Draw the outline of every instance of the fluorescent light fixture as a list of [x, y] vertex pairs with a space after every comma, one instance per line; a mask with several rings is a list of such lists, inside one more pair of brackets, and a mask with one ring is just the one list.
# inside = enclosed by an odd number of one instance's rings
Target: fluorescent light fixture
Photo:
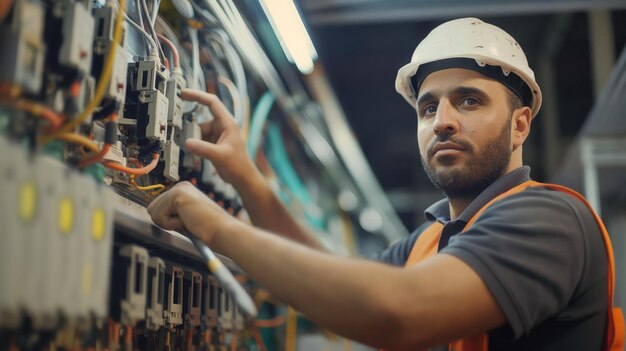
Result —
[[313, 61], [317, 59], [317, 53], [293, 1], [294, 0], [260, 0], [263, 9], [272, 27], [278, 38], [282, 48], [290, 62], [295, 63], [299, 70], [305, 74], [310, 74], [313, 70]]

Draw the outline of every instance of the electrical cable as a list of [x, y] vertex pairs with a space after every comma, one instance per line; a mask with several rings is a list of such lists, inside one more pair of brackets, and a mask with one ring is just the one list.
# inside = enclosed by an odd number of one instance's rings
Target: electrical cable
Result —
[[191, 19], [193, 18], [195, 13], [193, 5], [191, 4], [189, 0], [171, 0], [171, 2], [174, 6], [179, 14], [186, 20]]
[[210, 39], [221, 47], [221, 50], [224, 54], [229, 65], [242, 101], [239, 111], [234, 112], [235, 116], [237, 116], [241, 126], [245, 125], [245, 119], [249, 117], [249, 101], [247, 87], [247, 81], [244, 68], [241, 60], [239, 56], [225, 32], [222, 30], [214, 30], [209, 33]]
[[275, 170], [279, 177], [286, 185], [303, 206], [305, 209], [304, 213], [310, 225], [316, 228], [324, 230], [325, 226], [325, 220], [323, 216], [310, 209], [314, 204], [309, 191], [304, 185], [289, 159], [282, 137], [279, 125], [276, 123], [269, 123], [267, 134], [268, 154], [268, 158], [272, 163]]
[[243, 315], [253, 319], [257, 314], [257, 309], [252, 299], [241, 285], [237, 281], [232, 274], [223, 264], [210, 248], [199, 239], [192, 233], [187, 232], [187, 236], [201, 254], [206, 260], [208, 269], [228, 293], [235, 302], [241, 311]]
[[173, 63], [174, 67], [180, 68], [180, 58], [178, 50], [172, 41], [171, 41], [163, 35], [158, 33], [157, 34], [158, 38], [167, 45], [172, 53], [173, 59]]
[[285, 340], [285, 351], [296, 351], [297, 326], [297, 314], [295, 310], [288, 305], [287, 318], [287, 322]]
[[[106, 140], [109, 138], [105, 137], [105, 142], [101, 150], [96, 154], [83, 159], [79, 161], [79, 167], [83, 168], [91, 164], [101, 161], [107, 153], [108, 153], [112, 146], [112, 140]], [[117, 113], [112, 113], [107, 123], [106, 128], [113, 128], [112, 132], [117, 132]]]
[[252, 335], [257, 346], [259, 350], [260, 351], [267, 351], [267, 347], [264, 342], [261, 334], [259, 328], [253, 325], [251, 328]]
[[165, 186], [162, 184], [155, 184], [147, 186], [141, 186], [137, 184], [135, 180], [136, 176], [137, 175], [131, 174], [129, 178], [130, 180], [131, 185], [137, 189], [142, 191], [159, 190], [161, 191], [165, 189]]
[[275, 99], [274, 95], [268, 90], [259, 100], [253, 112], [250, 125], [250, 130], [247, 142], [247, 150], [250, 157], [254, 159], [257, 153], [261, 138], [263, 129], [267, 120]]
[[233, 115], [235, 116], [238, 123], [243, 130], [243, 122], [241, 114], [240, 116], [241, 104], [242, 104], [241, 97], [237, 88], [231, 80], [224, 76], [218, 76], [218, 82], [222, 84], [226, 87], [228, 91], [231, 96], [233, 103]]
[[145, 29], [134, 21], [125, 13], [124, 14], [125, 18], [127, 22], [131, 24], [146, 40], [151, 48], [156, 50], [157, 49], [157, 45], [152, 37], [149, 33], [145, 31]]
[[255, 326], [262, 328], [274, 328], [279, 326], [285, 323], [286, 319], [284, 316], [280, 315], [270, 319], [265, 319], [261, 320], [257, 319], [255, 322]]
[[116, 15], [114, 30], [113, 41], [110, 46], [109, 51], [106, 57], [104, 67], [97, 85], [95, 93], [93, 98], [83, 112], [66, 124], [59, 130], [51, 134], [43, 136], [41, 140], [42, 144], [45, 144], [55, 138], [64, 133], [70, 132], [77, 126], [84, 122], [93, 112], [103, 99], [107, 89], [112, 73], [117, 51], [117, 47], [121, 44], [122, 32], [123, 14], [126, 8], [126, 0], [119, 0], [120, 5]]
[[74, 133], [64, 133], [56, 136], [56, 139], [81, 145], [88, 149], [90, 151], [97, 153], [101, 151], [96, 144], [92, 142], [92, 140], [84, 136]]
[[152, 27], [156, 26], [155, 25], [156, 18], [158, 14], [158, 12], [160, 5], [160, 0], [153, 0], [152, 4], [153, 4], [152, 14], [150, 16], [150, 22]]
[[64, 122], [64, 118], [59, 115], [49, 107], [31, 101], [19, 99], [12, 102], [10, 101], [2, 102], [3, 104], [6, 103], [15, 108], [29, 113], [35, 116], [43, 119], [49, 122], [50, 126], [52, 130], [56, 130], [60, 128]]
[[106, 161], [102, 164], [106, 167], [120, 171], [129, 174], [139, 176], [147, 174], [151, 171], [157, 166], [160, 156], [158, 153], [154, 153], [152, 162], [146, 166], [138, 168], [132, 168], [124, 166], [120, 164], [110, 161]]
[[153, 21], [149, 12], [147, 5], [146, 0], [142, 0], [140, 1], [141, 5], [140, 11], [142, 8], [144, 12], [144, 14], [147, 18], [148, 26], [148, 28], [156, 44], [156, 48], [158, 53], [157, 57], [157, 59], [159, 55], [164, 59], [165, 57], [158, 39], [158, 37], [154, 28]]
[[193, 28], [189, 28], [189, 33], [192, 44], [192, 74], [194, 78], [195, 89], [203, 91], [206, 91], [206, 85], [203, 73], [202, 72], [199, 59], [199, 47], [198, 34], [197, 30]]

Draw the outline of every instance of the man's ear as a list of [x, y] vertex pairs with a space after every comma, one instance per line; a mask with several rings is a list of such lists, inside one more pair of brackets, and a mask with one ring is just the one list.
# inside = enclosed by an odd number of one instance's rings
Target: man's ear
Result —
[[530, 132], [532, 111], [529, 107], [525, 106], [513, 111], [513, 114], [511, 120], [511, 139], [513, 150], [514, 150], [523, 145]]

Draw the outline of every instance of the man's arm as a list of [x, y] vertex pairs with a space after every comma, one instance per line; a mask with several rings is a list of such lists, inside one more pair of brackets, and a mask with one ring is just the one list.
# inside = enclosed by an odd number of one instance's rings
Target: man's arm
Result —
[[186, 146], [188, 150], [199, 156], [211, 160], [222, 178], [235, 187], [242, 199], [244, 207], [249, 214], [254, 224], [259, 227], [319, 250], [326, 251], [324, 246], [313, 233], [291, 216], [284, 204], [280, 201], [248, 155], [245, 143], [241, 137], [239, 129], [230, 113], [216, 96], [208, 93], [184, 88], [180, 97], [185, 100], [195, 101], [208, 106], [214, 116], [214, 121], [201, 125], [204, 140], [191, 139], [187, 141]]
[[443, 344], [456, 339], [492, 329], [505, 323], [505, 318], [499, 306], [478, 275], [466, 264], [453, 256], [441, 254], [409, 268], [398, 268], [370, 261], [338, 257], [315, 250], [257, 229], [231, 217], [189, 183], [181, 183], [157, 198], [148, 208], [156, 224], [168, 229], [186, 229], [198, 236], [215, 250], [233, 259], [253, 278], [320, 325], [345, 336], [370, 345], [390, 349], [417, 349]]

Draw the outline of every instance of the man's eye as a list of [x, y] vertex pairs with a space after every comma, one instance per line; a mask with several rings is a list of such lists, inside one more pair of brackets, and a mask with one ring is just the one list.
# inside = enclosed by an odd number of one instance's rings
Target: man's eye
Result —
[[479, 100], [478, 100], [474, 98], [467, 98], [463, 100], [463, 105], [468, 106], [475, 106], [480, 104]]
[[431, 105], [432, 106], [428, 106], [423, 109], [423, 115], [428, 115], [435, 114], [436, 112], [436, 107]]

